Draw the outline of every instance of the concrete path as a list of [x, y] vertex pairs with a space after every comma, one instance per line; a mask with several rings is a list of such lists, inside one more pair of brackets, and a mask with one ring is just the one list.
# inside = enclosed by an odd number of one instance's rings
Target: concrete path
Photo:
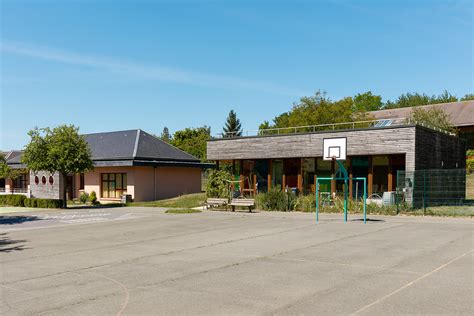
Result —
[[365, 226], [356, 215], [344, 224], [341, 215], [321, 214], [319, 225], [314, 222], [314, 214], [266, 212], [254, 214], [207, 211], [202, 213], [177, 215], [165, 214], [163, 209], [141, 208], [116, 208], [112, 209], [17, 213], [0, 216], [0, 315], [28, 315], [35, 314], [64, 315], [249, 314], [453, 314], [473, 315], [473, 258], [474, 222], [470, 219], [372, 216]]

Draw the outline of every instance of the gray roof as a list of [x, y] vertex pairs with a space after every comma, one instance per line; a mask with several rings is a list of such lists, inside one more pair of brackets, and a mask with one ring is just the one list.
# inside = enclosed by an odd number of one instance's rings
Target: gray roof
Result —
[[126, 159], [137, 160], [176, 161], [185, 162], [200, 162], [197, 158], [165, 142], [158, 138], [139, 129], [135, 130], [131, 130], [111, 132], [88, 134], [84, 135], [90, 147], [93, 160], [122, 160]]
[[[183, 166], [210, 167], [210, 164], [202, 164], [199, 159], [165, 142], [158, 138], [139, 129], [134, 130], [130, 130], [89, 134], [84, 134], [85, 138], [88, 143], [91, 150], [92, 158], [96, 166], [120, 166], [151, 165], [156, 166], [160, 165], [165, 166]], [[20, 167], [21, 151], [11, 151], [5, 156], [9, 165]]]
[[9, 152], [2, 152], [5, 156], [7, 164], [11, 166], [12, 168], [16, 169], [20, 169], [25, 168], [25, 164], [24, 166], [21, 162], [21, 157], [23, 152], [19, 150], [13, 150]]
[[[453, 125], [458, 127], [467, 126], [474, 126], [474, 100], [469, 101], [465, 101], [446, 103], [437, 104], [422, 106], [419, 107], [425, 109], [435, 108], [439, 108], [445, 111], [445, 113], [449, 116], [450, 120]], [[369, 114], [373, 116], [377, 119], [384, 119], [407, 118], [411, 116], [412, 111], [413, 107], [404, 107], [406, 108], [389, 109], [369, 112]]]

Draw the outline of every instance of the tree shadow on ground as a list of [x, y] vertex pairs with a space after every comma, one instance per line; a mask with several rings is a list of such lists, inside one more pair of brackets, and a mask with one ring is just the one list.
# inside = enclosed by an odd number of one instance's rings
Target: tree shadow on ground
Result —
[[16, 251], [21, 251], [27, 249], [24, 244], [20, 244], [28, 241], [24, 240], [14, 240], [10, 239], [7, 235], [7, 233], [0, 233], [0, 253], [7, 252], [5, 253]]
[[11, 225], [20, 224], [26, 222], [41, 220], [43, 220], [42, 219], [36, 216], [35, 216], [13, 215], [11, 216], [0, 216], [0, 225]]

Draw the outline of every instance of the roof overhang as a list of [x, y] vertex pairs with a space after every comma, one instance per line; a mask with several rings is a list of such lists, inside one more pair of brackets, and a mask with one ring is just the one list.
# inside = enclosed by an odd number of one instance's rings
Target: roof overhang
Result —
[[162, 167], [179, 167], [198, 168], [205, 169], [214, 168], [216, 164], [208, 163], [202, 163], [198, 161], [175, 161], [153, 160], [133, 160], [94, 160], [94, 167], [128, 167], [139, 166]]

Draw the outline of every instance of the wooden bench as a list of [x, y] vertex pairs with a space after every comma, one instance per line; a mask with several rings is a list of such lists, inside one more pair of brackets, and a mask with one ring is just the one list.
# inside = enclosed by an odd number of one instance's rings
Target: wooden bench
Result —
[[255, 201], [254, 199], [240, 198], [238, 199], [232, 199], [230, 203], [228, 204], [232, 207], [232, 211], [235, 212], [235, 208], [236, 206], [241, 207], [247, 207], [249, 208], [249, 212], [252, 212], [252, 209], [255, 205]]
[[223, 198], [210, 198], [206, 200], [206, 209], [209, 209], [209, 207], [216, 206], [226, 206], [227, 208], [228, 200], [229, 199]]

